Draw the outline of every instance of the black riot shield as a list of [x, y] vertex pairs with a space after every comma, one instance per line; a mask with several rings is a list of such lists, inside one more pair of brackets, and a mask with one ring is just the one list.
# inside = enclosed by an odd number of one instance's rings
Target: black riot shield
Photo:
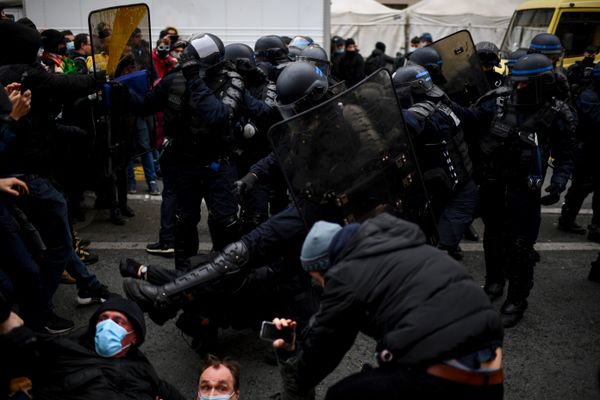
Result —
[[441, 39], [429, 45], [438, 52], [441, 57], [443, 62], [442, 69], [443, 74], [447, 81], [443, 88], [450, 98], [462, 105], [468, 105], [473, 103], [490, 89], [488, 82], [483, 72], [470, 32], [466, 30], [462, 30]]
[[360, 222], [383, 211], [388, 211], [422, 225], [431, 225], [429, 206], [410, 138], [407, 132], [394, 90], [389, 72], [381, 69], [350, 89], [336, 95], [318, 106], [273, 126], [268, 132], [273, 148], [287, 181], [295, 202], [309, 227], [314, 223], [315, 217], [343, 223]]
[[[135, 147], [137, 130], [144, 129], [142, 122], [132, 115], [127, 105], [130, 89], [143, 96], [149, 89], [153, 71], [152, 64], [150, 30], [150, 14], [147, 4], [134, 4], [91, 11], [88, 18], [92, 47], [91, 68], [97, 76], [106, 76], [106, 82], [101, 89], [101, 101], [98, 105], [96, 115], [96, 152], [103, 165], [103, 173], [109, 177], [114, 169], [122, 167], [135, 155], [152, 149], [140, 149]], [[154, 142], [151, 137], [150, 143]]]

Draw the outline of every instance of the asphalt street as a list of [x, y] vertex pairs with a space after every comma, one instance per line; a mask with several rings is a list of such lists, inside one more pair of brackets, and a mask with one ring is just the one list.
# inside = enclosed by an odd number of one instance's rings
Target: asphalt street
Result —
[[[530, 306], [522, 322], [516, 327], [505, 332], [504, 350], [506, 371], [505, 398], [510, 400], [531, 399], [576, 399], [583, 400], [600, 398], [598, 383], [600, 360], [600, 314], [597, 309], [600, 302], [600, 285], [586, 280], [590, 265], [600, 249], [600, 245], [587, 241], [585, 236], [564, 233], [556, 230], [557, 208], [544, 210], [541, 232], [537, 247], [541, 254], [541, 261], [536, 268], [535, 286], [529, 301]], [[163, 265], [173, 267], [173, 260], [149, 255], [144, 250], [145, 244], [156, 241], [158, 232], [160, 198], [140, 194], [130, 196], [130, 205], [137, 214], [124, 226], [113, 226], [108, 219], [108, 212], [87, 209], [86, 221], [79, 224], [77, 229], [82, 237], [92, 241], [90, 249], [100, 256], [99, 262], [89, 267], [112, 291], [123, 294], [117, 265], [121, 257], [134, 258], [144, 263]], [[173, 384], [189, 399], [196, 398], [196, 385], [201, 358], [188, 347], [186, 340], [172, 322], [159, 327], [147, 318], [148, 334], [142, 349], [152, 362], [160, 376]], [[270, 352], [270, 345], [258, 338], [257, 332], [250, 330], [239, 331], [225, 330], [220, 333], [225, 353], [239, 360], [242, 365], [241, 398], [250, 399], [264, 399], [280, 390], [280, 381], [277, 368], [266, 361]], [[323, 398], [326, 388], [341, 378], [358, 371], [363, 363], [374, 363], [374, 341], [364, 337], [360, 337], [338, 368], [318, 387], [318, 398]], [[56, 297], [58, 313], [75, 319], [77, 327], [85, 326], [95, 307], [78, 308], [75, 301], [76, 287], [62, 285]], [[483, 284], [484, 268], [481, 243], [466, 242], [464, 265], [476, 281]], [[202, 248], [208, 248], [210, 243], [204, 220], [199, 226]], [[586, 226], [591, 216], [589, 209], [585, 209], [578, 221]], [[476, 227], [482, 232], [481, 222], [477, 220]], [[86, 204], [92, 204], [92, 199], [86, 198]]]

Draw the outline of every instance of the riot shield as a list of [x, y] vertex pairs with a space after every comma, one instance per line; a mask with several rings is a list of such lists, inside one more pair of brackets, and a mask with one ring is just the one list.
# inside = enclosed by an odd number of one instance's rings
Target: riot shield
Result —
[[143, 95], [149, 89], [151, 76], [153, 70], [152, 65], [150, 30], [150, 16], [148, 6], [144, 4], [133, 4], [90, 11], [88, 22], [92, 44], [91, 69], [98, 76], [106, 75], [106, 81], [101, 90], [102, 101], [98, 108], [96, 124], [97, 140], [97, 152], [103, 163], [103, 173], [107, 176], [111, 175], [114, 169], [124, 166], [133, 156], [143, 152], [135, 148], [136, 129], [141, 129], [140, 121], [128, 111], [128, 89]]
[[431, 218], [427, 198], [412, 146], [394, 90], [389, 72], [381, 69], [353, 87], [336, 95], [317, 106], [271, 127], [269, 137], [295, 202], [309, 227], [315, 222], [315, 217], [343, 223], [360, 222], [383, 211], [388, 211], [419, 224]]
[[462, 105], [468, 105], [473, 103], [490, 89], [488, 82], [483, 72], [470, 32], [466, 30], [462, 30], [441, 39], [429, 45], [439, 53], [443, 61], [442, 70], [443, 74], [447, 81], [443, 88], [450, 98]]

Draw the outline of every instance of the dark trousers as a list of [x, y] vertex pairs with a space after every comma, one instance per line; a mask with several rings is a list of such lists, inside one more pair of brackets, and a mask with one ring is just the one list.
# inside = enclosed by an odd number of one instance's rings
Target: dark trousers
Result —
[[600, 225], [600, 177], [595, 171], [594, 163], [589, 160], [589, 156], [583, 155], [584, 159], [577, 163], [573, 171], [571, 184], [565, 196], [565, 201], [561, 211], [561, 216], [567, 221], [574, 221], [579, 213], [584, 201], [589, 194], [593, 192], [592, 203], [593, 214], [591, 224]]
[[[174, 235], [175, 241], [175, 264], [177, 269], [187, 269], [186, 259], [197, 254], [199, 243], [197, 227], [201, 217], [200, 213], [202, 200], [205, 200], [209, 211], [208, 220], [209, 225], [217, 226], [227, 219], [237, 215], [238, 207], [237, 203], [232, 192], [233, 184], [237, 178], [236, 166], [228, 162], [222, 162], [217, 171], [207, 166], [195, 166], [191, 165], [177, 166], [176, 187], [176, 214]], [[213, 243], [218, 239], [213, 237]]]
[[503, 384], [484, 386], [474, 386], [461, 384], [431, 376], [421, 369], [396, 366], [372, 369], [348, 376], [330, 387], [325, 398], [327, 400], [387, 399], [392, 400], [405, 399], [436, 400], [440, 399], [471, 400], [499, 400], [503, 398]]
[[163, 176], [163, 182], [162, 199], [160, 213], [160, 220], [159, 241], [169, 247], [173, 247], [175, 241], [174, 236], [176, 209], [176, 188], [177, 170], [174, 166], [161, 162], [161, 169]]
[[48, 304], [44, 301], [41, 272], [39, 267], [30, 254], [19, 234], [19, 227], [13, 219], [5, 205], [0, 200], [0, 252], [3, 256], [0, 271], [0, 292], [12, 302], [19, 304], [19, 313], [29, 328], [38, 331], [42, 330], [48, 308]]
[[472, 179], [470, 180], [460, 188], [452, 197], [445, 206], [438, 221], [439, 241], [439, 246], [444, 249], [455, 250], [461, 241], [465, 231], [469, 227], [473, 220], [473, 216], [477, 205], [477, 186]]
[[484, 223], [484, 235], [483, 242], [486, 267], [486, 282], [503, 282], [506, 276], [516, 292], [509, 287], [509, 296], [516, 295], [521, 299], [526, 298], [533, 284], [533, 267], [535, 263], [533, 255], [533, 247], [538, 237], [541, 220], [540, 197], [540, 190], [532, 190], [524, 185], [499, 182], [483, 182], [480, 187], [480, 204], [481, 216]]

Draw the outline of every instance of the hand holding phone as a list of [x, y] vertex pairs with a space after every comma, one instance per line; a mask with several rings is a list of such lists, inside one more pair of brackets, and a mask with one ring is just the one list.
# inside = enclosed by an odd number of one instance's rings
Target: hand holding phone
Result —
[[261, 328], [260, 336], [263, 340], [272, 341], [275, 348], [282, 348], [291, 351], [293, 351], [295, 347], [295, 334], [296, 322], [291, 320], [281, 319], [275, 318], [273, 322], [267, 321], [263, 321]]

